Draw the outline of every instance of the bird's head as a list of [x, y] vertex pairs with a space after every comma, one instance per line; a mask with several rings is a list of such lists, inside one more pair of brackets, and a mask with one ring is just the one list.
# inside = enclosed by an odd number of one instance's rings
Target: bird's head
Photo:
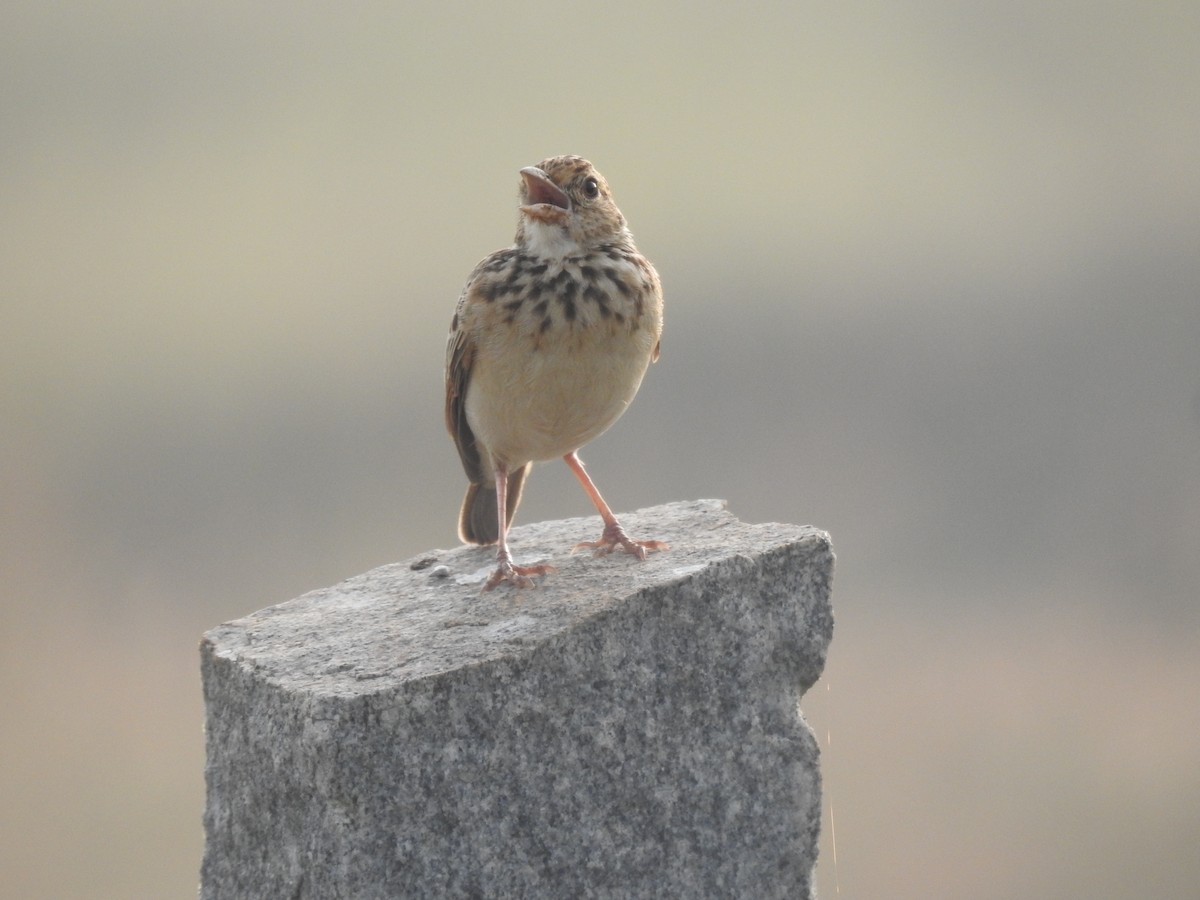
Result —
[[536, 166], [521, 169], [520, 204], [521, 217], [516, 238], [518, 246], [525, 246], [542, 255], [562, 255], [608, 242], [628, 233], [625, 220], [615, 203], [606, 181], [590, 162], [578, 156], [559, 156], [544, 160]]

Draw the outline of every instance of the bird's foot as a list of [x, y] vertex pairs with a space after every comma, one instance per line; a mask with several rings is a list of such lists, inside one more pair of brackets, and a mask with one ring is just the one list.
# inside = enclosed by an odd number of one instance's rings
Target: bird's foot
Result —
[[554, 566], [547, 564], [542, 564], [530, 566], [519, 566], [512, 563], [510, 559], [501, 558], [495, 570], [483, 587], [483, 591], [489, 591], [503, 582], [507, 582], [518, 588], [532, 588], [538, 586], [531, 576], [541, 576], [557, 570]]
[[645, 560], [649, 552], [659, 551], [669, 549], [669, 545], [664, 542], [656, 540], [634, 540], [628, 537], [619, 523], [615, 521], [605, 527], [602, 537], [596, 541], [581, 542], [574, 547], [573, 552], [585, 548], [591, 549], [594, 556], [602, 556], [610, 554], [619, 549], [631, 554], [640, 560]]

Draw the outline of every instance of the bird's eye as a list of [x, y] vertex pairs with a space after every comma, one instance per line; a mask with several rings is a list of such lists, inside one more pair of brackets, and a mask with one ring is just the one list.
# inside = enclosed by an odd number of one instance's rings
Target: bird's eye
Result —
[[594, 199], [598, 197], [600, 192], [598, 181], [594, 178], [588, 178], [584, 183], [583, 188], [584, 196], [588, 199]]

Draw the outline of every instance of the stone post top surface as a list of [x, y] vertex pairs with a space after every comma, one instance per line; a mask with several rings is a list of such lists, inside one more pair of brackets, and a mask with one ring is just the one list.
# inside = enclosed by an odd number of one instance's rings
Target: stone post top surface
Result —
[[[659, 589], [701, 578], [736, 581], [748, 561], [779, 555], [777, 579], [829, 579], [833, 560], [829, 534], [810, 526], [743, 523], [727, 511], [724, 500], [696, 500], [647, 508], [621, 516], [626, 531], [635, 538], [664, 540], [671, 546], [640, 561], [622, 552], [595, 558], [586, 550], [570, 553], [578, 542], [596, 538], [603, 527], [598, 516], [522, 525], [510, 531], [510, 545], [517, 563], [549, 562], [558, 569], [539, 579], [537, 588], [520, 590], [504, 585], [485, 593], [480, 590], [494, 566], [495, 548], [469, 546], [428, 552], [407, 561], [387, 565], [213, 628], [204, 635], [203, 653], [253, 670], [257, 679], [318, 695], [343, 697], [376, 693], [455, 669], [482, 665], [499, 658], [524, 655], [591, 620], [598, 619]], [[824, 596], [829, 623], [816, 648], [822, 664], [832, 625], [827, 582], [816, 593]]]

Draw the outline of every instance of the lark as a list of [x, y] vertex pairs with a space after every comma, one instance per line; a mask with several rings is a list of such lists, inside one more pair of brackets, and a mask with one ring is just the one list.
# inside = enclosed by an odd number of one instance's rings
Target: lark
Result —
[[459, 517], [459, 536], [468, 544], [498, 544], [496, 569], [485, 584], [486, 591], [504, 582], [525, 588], [554, 568], [549, 565], [515, 565], [506, 537], [533, 462], [562, 458], [574, 473], [604, 521], [602, 537], [576, 545], [604, 555], [620, 549], [644, 560], [649, 551], [667, 549], [663, 541], [630, 539], [590, 478], [578, 456], [579, 449], [608, 429], [631, 403], [650, 364], [659, 358], [663, 314], [662, 291], [657, 271], [640, 252], [604, 178], [589, 161], [577, 156], [557, 156], [521, 170], [519, 220], [514, 245], [485, 257], [473, 270], [461, 294], [450, 327], [446, 365], [445, 418], [469, 481]]

